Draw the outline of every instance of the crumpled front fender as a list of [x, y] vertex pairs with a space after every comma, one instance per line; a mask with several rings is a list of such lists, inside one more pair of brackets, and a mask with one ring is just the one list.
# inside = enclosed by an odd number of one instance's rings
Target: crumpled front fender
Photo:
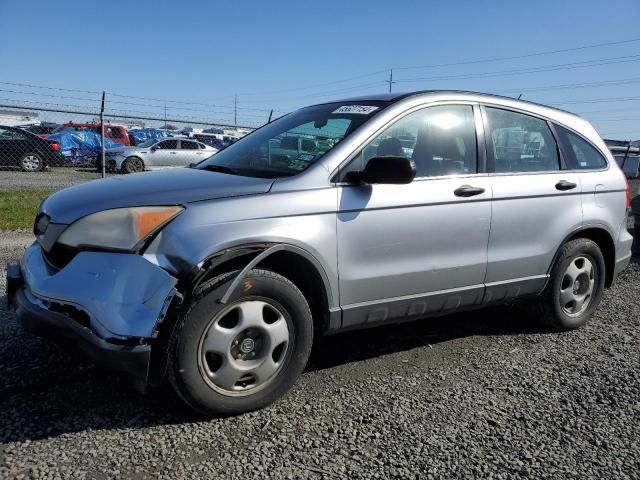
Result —
[[162, 269], [136, 254], [84, 251], [80, 252], [62, 270], [54, 271], [45, 263], [40, 245], [34, 243], [25, 253], [21, 264], [21, 268], [28, 291], [47, 309], [52, 302], [74, 306], [88, 315], [91, 329], [101, 338], [126, 337], [152, 338], [156, 336], [158, 323], [162, 321], [176, 292], [175, 287], [177, 280]]

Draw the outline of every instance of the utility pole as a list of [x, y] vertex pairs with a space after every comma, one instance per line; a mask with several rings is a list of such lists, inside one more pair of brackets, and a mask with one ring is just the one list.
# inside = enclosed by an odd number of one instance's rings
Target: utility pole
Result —
[[394, 70], [390, 69], [390, 76], [388, 81], [387, 81], [389, 84], [389, 93], [391, 93], [392, 89], [392, 84], [396, 82], [393, 81], [393, 71]]
[[166, 129], [167, 123], [167, 112], [166, 103], [164, 106], [164, 113], [165, 127]]
[[237, 130], [237, 94], [235, 94], [234, 97], [234, 126]]
[[100, 151], [101, 159], [101, 175], [104, 179], [106, 175], [105, 152], [104, 131], [104, 111], [105, 95], [105, 91], [103, 91], [102, 94], [100, 114], [100, 120], [101, 142], [101, 153]]

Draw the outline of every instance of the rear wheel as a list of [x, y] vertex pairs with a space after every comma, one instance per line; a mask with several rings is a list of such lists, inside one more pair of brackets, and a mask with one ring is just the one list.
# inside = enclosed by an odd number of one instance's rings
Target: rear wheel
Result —
[[297, 287], [287, 279], [274, 272], [263, 270], [252, 270], [243, 281], [241, 292], [234, 294], [227, 304], [220, 304], [219, 300], [237, 272], [218, 277], [204, 285], [196, 296], [188, 312], [179, 323], [172, 337], [170, 352], [170, 381], [183, 400], [193, 408], [204, 414], [229, 414], [245, 412], [264, 407], [281, 397], [289, 390], [303, 370], [310, 354], [313, 337], [313, 322], [307, 302]]
[[23, 155], [20, 161], [20, 166], [23, 171], [34, 172], [42, 169], [44, 164], [42, 159], [40, 155], [34, 152], [30, 152]]
[[128, 157], [123, 164], [123, 170], [128, 173], [136, 173], [144, 171], [144, 163], [141, 158], [135, 157]]
[[605, 265], [602, 253], [597, 244], [591, 240], [581, 238], [570, 241], [563, 245], [544, 292], [539, 298], [537, 304], [540, 315], [547, 324], [559, 330], [571, 330], [583, 326], [593, 314], [601, 299], [605, 280]]

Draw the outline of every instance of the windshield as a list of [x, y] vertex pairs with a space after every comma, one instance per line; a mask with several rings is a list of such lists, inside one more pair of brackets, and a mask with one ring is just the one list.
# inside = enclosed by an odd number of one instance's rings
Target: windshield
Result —
[[382, 109], [387, 103], [368, 101], [359, 103], [351, 102], [319, 105], [301, 109], [283, 117], [255, 131], [211, 157], [198, 164], [195, 168], [221, 171], [246, 176], [272, 178], [295, 175], [307, 169], [348, 135]]

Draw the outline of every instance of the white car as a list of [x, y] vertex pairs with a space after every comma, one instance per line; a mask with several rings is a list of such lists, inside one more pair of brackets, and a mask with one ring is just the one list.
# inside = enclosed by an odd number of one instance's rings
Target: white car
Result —
[[218, 149], [194, 140], [183, 138], [166, 138], [164, 139], [152, 139], [133, 147], [128, 147], [112, 156], [107, 161], [107, 167], [111, 170], [127, 173], [134, 173], [158, 167], [184, 167], [203, 160], [218, 152]]

